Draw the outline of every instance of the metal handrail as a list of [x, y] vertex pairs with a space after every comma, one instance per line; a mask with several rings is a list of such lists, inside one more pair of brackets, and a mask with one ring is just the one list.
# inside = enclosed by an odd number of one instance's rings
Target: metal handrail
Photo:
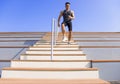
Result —
[[53, 58], [53, 53], [54, 45], [56, 45], [56, 42], [58, 34], [58, 30], [56, 18], [55, 20], [53, 17], [52, 22], [51, 35], [51, 61]]
[[54, 18], [54, 40], [53, 38], [54, 42], [54, 45], [56, 45], [56, 20]]
[[54, 18], [53, 17], [52, 22], [51, 35], [51, 61], [53, 57], [53, 41], [54, 37], [53, 39], [54, 27]]

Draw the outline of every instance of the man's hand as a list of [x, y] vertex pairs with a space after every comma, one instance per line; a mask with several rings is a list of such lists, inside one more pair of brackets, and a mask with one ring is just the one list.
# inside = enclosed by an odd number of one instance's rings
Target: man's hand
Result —
[[71, 16], [69, 16], [69, 19], [73, 19], [73, 17]]
[[72, 11], [72, 15], [68, 17], [71, 19], [72, 20], [75, 18], [74, 13], [74, 11]]

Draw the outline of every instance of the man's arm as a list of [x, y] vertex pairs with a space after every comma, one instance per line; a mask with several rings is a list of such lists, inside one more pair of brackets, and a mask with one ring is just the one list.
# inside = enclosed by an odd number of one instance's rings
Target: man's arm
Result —
[[58, 27], [60, 27], [60, 20], [63, 15], [63, 11], [61, 11], [58, 18]]
[[72, 15], [70, 16], [68, 17], [73, 20], [74, 19], [75, 19], [74, 11], [71, 11]]

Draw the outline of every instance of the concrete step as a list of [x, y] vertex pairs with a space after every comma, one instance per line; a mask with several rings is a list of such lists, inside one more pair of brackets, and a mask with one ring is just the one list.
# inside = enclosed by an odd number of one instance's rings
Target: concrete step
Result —
[[[80, 50], [80, 48], [78, 47], [74, 48], [70, 47], [66, 47], [62, 48], [63, 47], [59, 48], [53, 48], [53, 50]], [[48, 47], [29, 47], [29, 50], [51, 50], [51, 47], [46, 48]]]
[[51, 60], [53, 61], [47, 60], [37, 60], [39, 61], [33, 60], [14, 60], [12, 61], [11, 62], [11, 67], [24, 67], [28, 68], [26, 67], [30, 68], [28, 67], [35, 68], [89, 68], [91, 65], [91, 61], [89, 60]]
[[[78, 45], [54, 45], [54, 48], [71, 48], [69, 47], [74, 48], [78, 48], [80, 46]], [[36, 44], [32, 46], [36, 47], [47, 48], [51, 48], [51, 45], [38, 45]]]
[[[51, 42], [36, 42], [36, 44], [41, 45], [51, 45]], [[56, 45], [68, 45], [68, 42], [57, 42]], [[77, 43], [73, 42], [72, 41], [71, 45], [77, 45]]]
[[26, 78], [37, 79], [35, 78], [44, 79], [92, 79], [99, 78], [98, 69], [96, 68], [3, 68], [2, 73], [2, 78]]
[[[68, 40], [64, 41], [60, 40], [57, 40], [52, 42], [59, 43], [68, 43]], [[45, 40], [43, 41], [40, 40], [36, 42], [41, 43], [51, 43], [51, 40], [47, 41], [49, 40]], [[77, 42], [74, 42], [74, 40], [72, 38], [70, 42], [75, 43]], [[47, 37], [48, 37], [48, 36], [47, 35]]]
[[[55, 51], [59, 52], [57, 51], [63, 52], [64, 51], [68, 51], [73, 52], [71, 51], [75, 52], [73, 51], [79, 51], [84, 52], [81, 50], [52, 50]], [[46, 49], [42, 50], [43, 49], [39, 50], [35, 49], [37, 50], [32, 49], [34, 50], [30, 49], [28, 49], [29, 52], [29, 50], [32, 51], [42, 51], [42, 52], [47, 51], [51, 51], [50, 49], [48, 50], [49, 49], [44, 50]]]
[[[83, 54], [83, 51], [79, 51], [81, 50], [77, 51], [55, 51], [52, 53], [57, 54]], [[34, 50], [28, 50], [27, 49], [26, 54], [51, 54], [51, 51], [46, 51]]]
[[69, 79], [71, 80], [67, 79], [19, 79], [13, 78], [15, 79], [6, 78], [2, 78], [1, 80], [0, 78], [0, 83], [3, 84], [111, 84], [109, 82], [99, 79]]
[[[55, 60], [86, 60], [86, 55], [84, 54], [53, 54], [53, 55], [52, 59]], [[23, 60], [51, 60], [51, 54], [21, 54], [20, 59]]]

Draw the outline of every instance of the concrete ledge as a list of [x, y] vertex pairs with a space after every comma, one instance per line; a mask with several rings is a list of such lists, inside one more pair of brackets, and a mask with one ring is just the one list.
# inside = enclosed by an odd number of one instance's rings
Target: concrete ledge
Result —
[[120, 48], [120, 46], [79, 46], [79, 48]]
[[56, 79], [2, 79], [4, 78], [0, 79], [0, 83], [3, 84], [111, 84], [109, 82], [99, 79], [73, 79], [69, 80], [65, 79], [67, 80], [63, 79], [58, 79], [60, 80]]
[[7, 67], [9, 68], [4, 68], [1, 70], [15, 70], [18, 71], [16, 70], [21, 71], [98, 71], [98, 69], [96, 68], [11, 68]]
[[[73, 40], [76, 42], [120, 42], [120, 40]], [[85, 37], [84, 36], [84, 38], [85, 38]]]
[[0, 32], [0, 34], [39, 34], [37, 35], [41, 34], [48, 33], [46, 32]]
[[0, 35], [0, 38], [43, 38], [40, 36], [3, 36], [1, 37]]
[[105, 62], [113, 62], [111, 63], [116, 62], [120, 62], [120, 60], [92, 60], [92, 62], [100, 63]]
[[11, 60], [0, 60], [0, 62], [11, 62]]
[[0, 46], [0, 48], [29, 48], [29, 46]]

